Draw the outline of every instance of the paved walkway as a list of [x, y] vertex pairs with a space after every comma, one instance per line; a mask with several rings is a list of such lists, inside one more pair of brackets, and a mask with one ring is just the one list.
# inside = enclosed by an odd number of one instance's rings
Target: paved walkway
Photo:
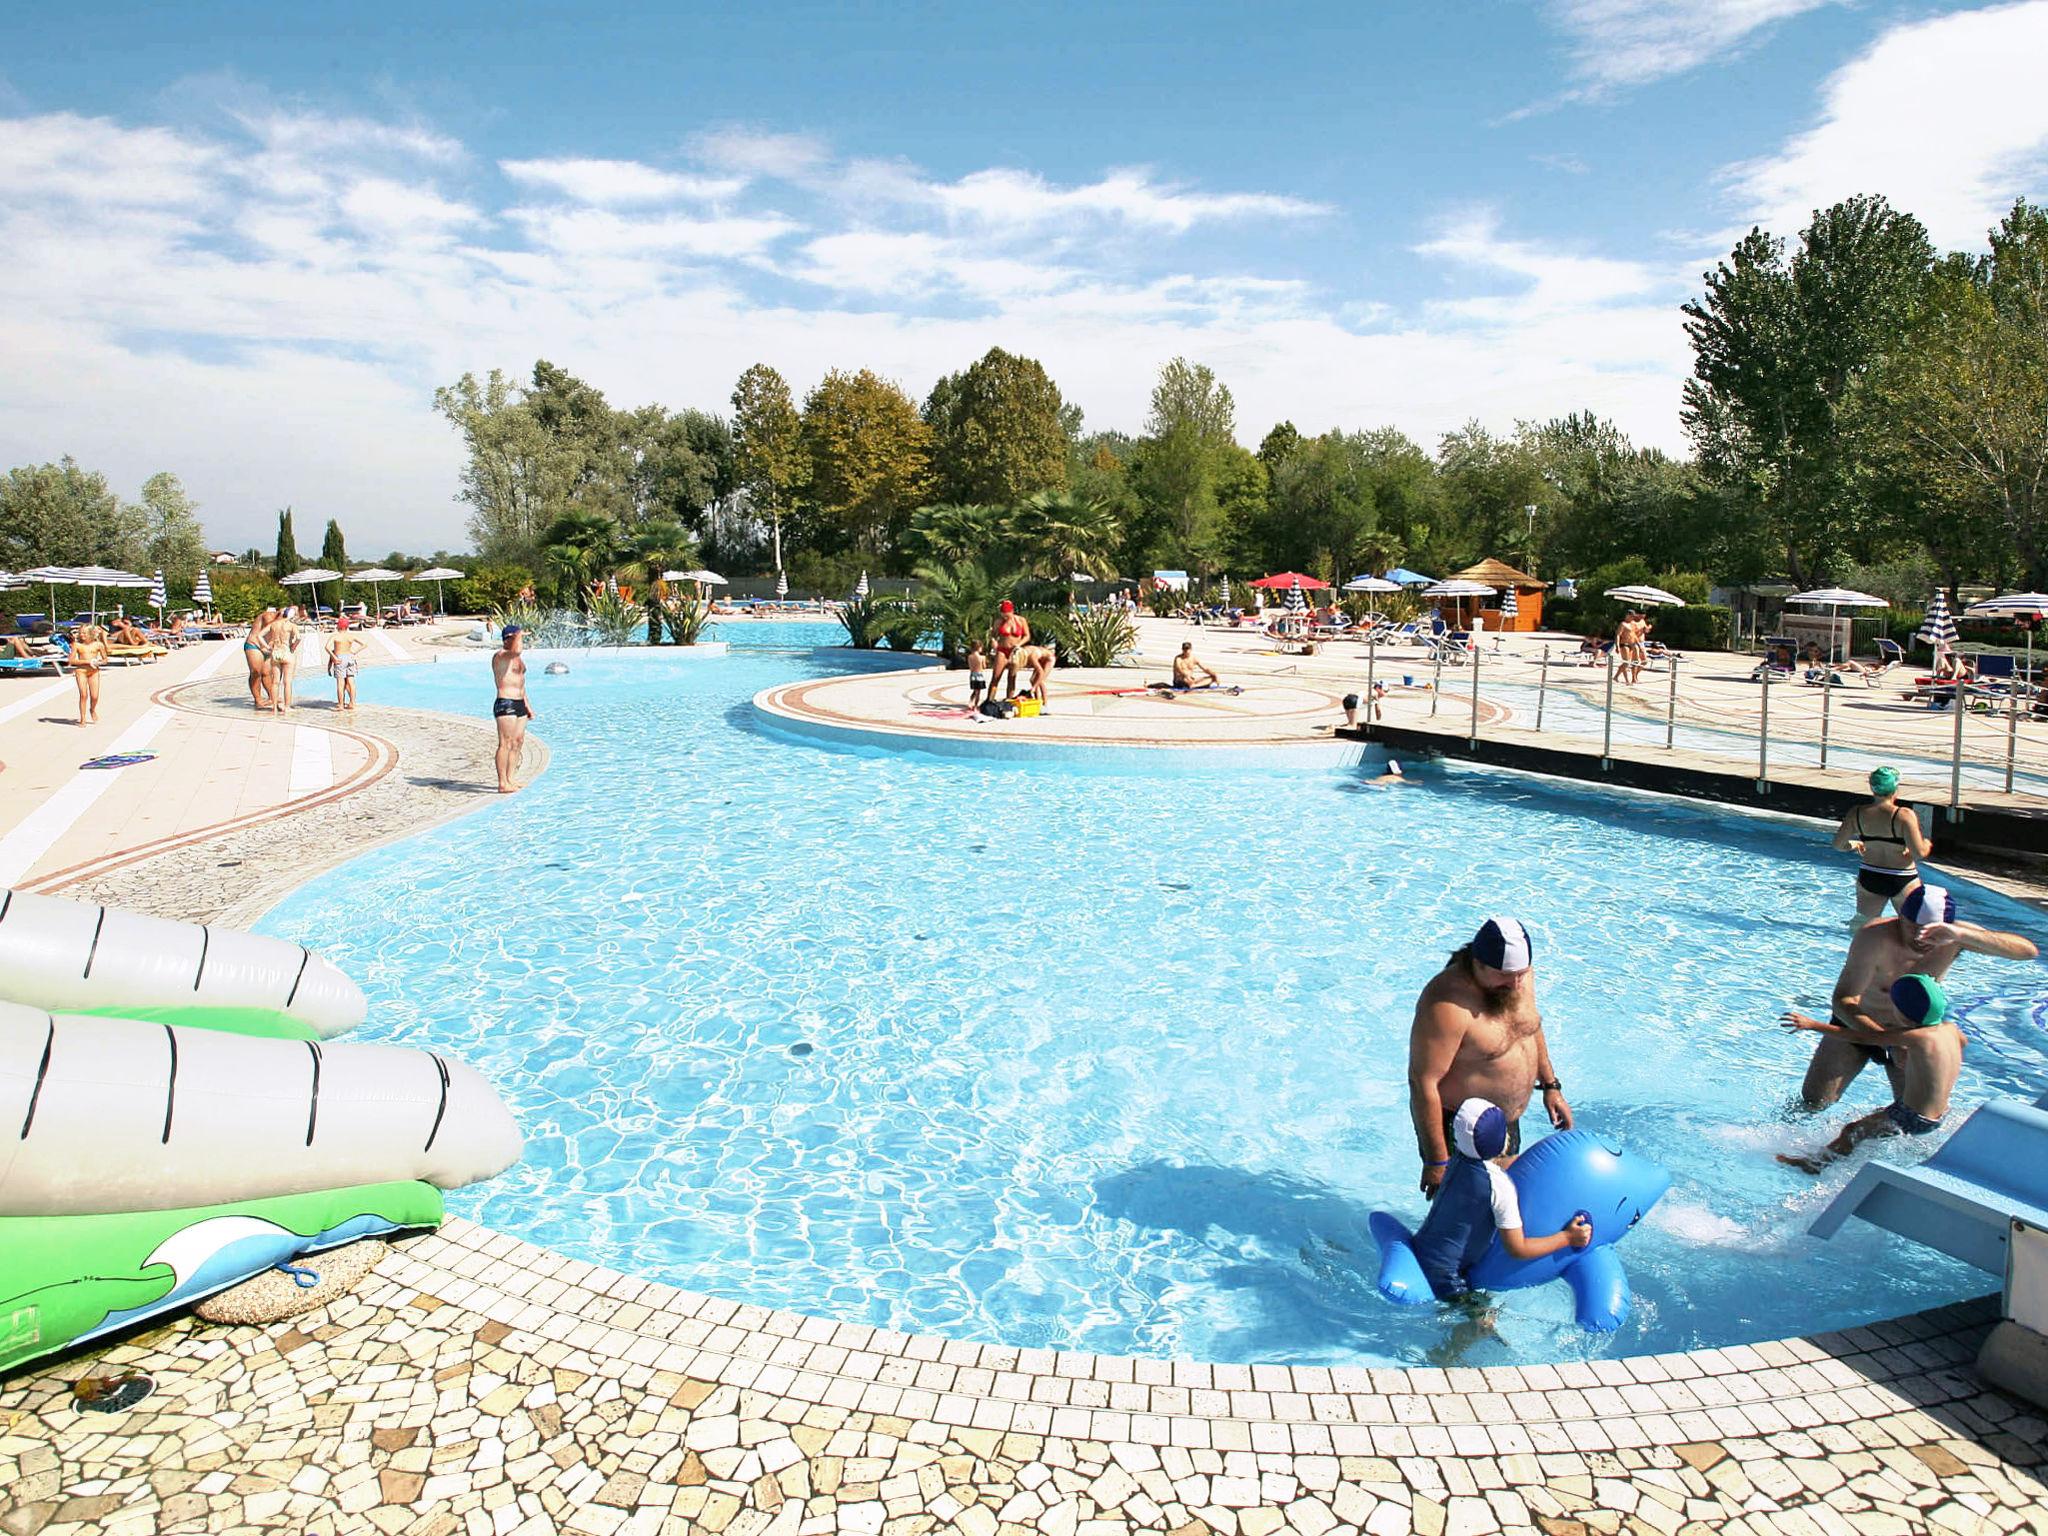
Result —
[[[0, 884], [39, 889], [124, 861], [126, 855], [191, 839], [207, 831], [250, 822], [291, 806], [309, 806], [362, 780], [376, 766], [377, 750], [335, 706], [321, 636], [314, 635], [302, 647], [294, 710], [281, 716], [248, 708], [240, 644], [233, 641], [206, 642], [181, 649], [152, 663], [105, 670], [98, 723], [78, 726], [75, 684], [69, 679], [0, 678]], [[370, 633], [366, 669], [421, 658], [427, 627]], [[224, 705], [239, 699], [243, 708], [202, 718], [176, 701], [184, 684], [211, 683]], [[126, 768], [85, 770], [79, 764], [108, 753], [153, 752], [155, 759]]]

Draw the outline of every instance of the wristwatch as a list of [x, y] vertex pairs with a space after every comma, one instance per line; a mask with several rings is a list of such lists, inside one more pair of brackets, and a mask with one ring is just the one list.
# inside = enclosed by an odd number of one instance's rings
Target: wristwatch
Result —
[[1546, 1082], [1539, 1079], [1534, 1085], [1536, 1089], [1542, 1092], [1561, 1091], [1562, 1087], [1561, 1079], [1554, 1079]]

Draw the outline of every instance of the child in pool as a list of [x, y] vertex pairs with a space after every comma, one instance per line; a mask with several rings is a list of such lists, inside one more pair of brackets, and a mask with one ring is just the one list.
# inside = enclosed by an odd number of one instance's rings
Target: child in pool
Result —
[[1506, 1114], [1491, 1102], [1473, 1096], [1461, 1104], [1452, 1122], [1453, 1147], [1446, 1174], [1412, 1243], [1414, 1255], [1439, 1300], [1452, 1300], [1472, 1290], [1466, 1277], [1498, 1235], [1505, 1251], [1516, 1260], [1540, 1258], [1566, 1247], [1585, 1248], [1594, 1235], [1584, 1212], [1575, 1215], [1564, 1231], [1535, 1239], [1524, 1234], [1517, 1190], [1497, 1161], [1507, 1150], [1508, 1132]]
[[1868, 1139], [1895, 1135], [1922, 1136], [1939, 1128], [1960, 1072], [1965, 1036], [1948, 1018], [1950, 1007], [1943, 985], [1931, 976], [1915, 973], [1899, 977], [1889, 988], [1890, 1002], [1909, 1027], [1872, 1033], [1835, 1021], [1821, 1021], [1791, 1010], [1782, 1017], [1786, 1028], [1819, 1032], [1887, 1052], [1897, 1083], [1897, 1098], [1887, 1107], [1851, 1122], [1820, 1152], [1802, 1155], [1780, 1154], [1777, 1161], [1813, 1174]]

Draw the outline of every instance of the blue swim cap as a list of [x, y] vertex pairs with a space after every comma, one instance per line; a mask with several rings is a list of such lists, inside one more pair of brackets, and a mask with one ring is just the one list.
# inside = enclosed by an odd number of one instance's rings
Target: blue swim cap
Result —
[[1533, 965], [1533, 940], [1519, 921], [1511, 917], [1494, 917], [1488, 919], [1477, 932], [1472, 945], [1473, 957], [1479, 964], [1508, 973], [1517, 973], [1529, 970]]
[[1482, 1098], [1472, 1097], [1462, 1102], [1453, 1121], [1453, 1138], [1457, 1151], [1469, 1158], [1489, 1161], [1503, 1154], [1507, 1148], [1508, 1135], [1506, 1115], [1499, 1107]]
[[1914, 1026], [1933, 1026], [1944, 1022], [1949, 1009], [1949, 1001], [1942, 985], [1935, 979], [1924, 974], [1915, 973], [1900, 977], [1890, 986], [1889, 995], [1896, 1010]]
[[1954, 922], [1957, 914], [1957, 905], [1953, 894], [1944, 889], [1923, 882], [1907, 893], [1898, 906], [1899, 916], [1916, 925]]

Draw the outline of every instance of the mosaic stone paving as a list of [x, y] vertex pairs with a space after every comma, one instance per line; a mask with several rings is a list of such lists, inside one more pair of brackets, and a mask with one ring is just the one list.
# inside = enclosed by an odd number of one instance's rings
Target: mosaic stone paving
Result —
[[[1298, 1536], [1682, 1533], [1729, 1530], [1812, 1533], [2048, 1532], [2048, 1422], [1976, 1382], [1967, 1365], [1992, 1314], [1982, 1302], [1809, 1340], [1586, 1364], [1440, 1371], [1199, 1365], [976, 1346], [743, 1307], [611, 1273], [460, 1222], [396, 1249], [357, 1294], [285, 1324], [233, 1330], [182, 1320], [107, 1351], [23, 1376], [0, 1391], [0, 1531], [10, 1536], [264, 1530], [477, 1536], [854, 1533], [858, 1536], [1117, 1536], [1140, 1531]], [[71, 1378], [134, 1368], [156, 1377], [157, 1393], [118, 1418], [75, 1410]]]

